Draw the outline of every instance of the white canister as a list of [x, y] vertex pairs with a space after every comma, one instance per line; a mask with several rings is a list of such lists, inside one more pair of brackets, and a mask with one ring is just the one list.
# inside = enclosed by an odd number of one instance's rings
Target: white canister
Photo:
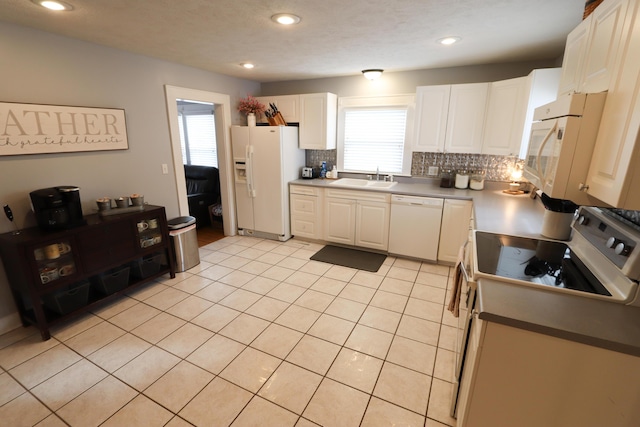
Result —
[[455, 188], [460, 189], [464, 189], [468, 188], [469, 182], [469, 174], [465, 171], [461, 171], [456, 173], [455, 184]]
[[543, 221], [541, 234], [545, 237], [558, 240], [569, 240], [571, 233], [571, 224], [574, 218], [575, 213], [573, 212], [566, 213], [560, 212], [554, 212], [549, 210], [545, 210]]

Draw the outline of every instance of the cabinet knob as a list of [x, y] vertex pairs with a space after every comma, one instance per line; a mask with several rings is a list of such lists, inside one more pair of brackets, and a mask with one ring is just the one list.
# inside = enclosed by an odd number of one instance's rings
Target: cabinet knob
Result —
[[589, 185], [582, 183], [580, 183], [578, 187], [579, 191], [588, 191], [589, 187]]

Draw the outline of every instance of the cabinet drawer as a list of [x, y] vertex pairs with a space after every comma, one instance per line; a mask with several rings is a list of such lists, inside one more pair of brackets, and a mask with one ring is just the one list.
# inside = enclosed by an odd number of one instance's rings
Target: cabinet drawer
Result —
[[315, 215], [317, 211], [318, 205], [318, 198], [311, 196], [297, 196], [291, 198], [291, 215]]
[[321, 189], [312, 187], [296, 185], [291, 185], [290, 188], [290, 192], [291, 194], [295, 194], [313, 196], [318, 196], [320, 193]]
[[319, 238], [319, 232], [318, 225], [314, 218], [302, 217], [293, 217], [291, 226], [292, 230], [292, 234], [296, 236], [312, 238]]

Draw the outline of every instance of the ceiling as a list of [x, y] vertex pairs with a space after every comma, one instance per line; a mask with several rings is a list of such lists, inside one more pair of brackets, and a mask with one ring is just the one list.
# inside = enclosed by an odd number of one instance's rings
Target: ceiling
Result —
[[[306, 0], [64, 0], [75, 8], [68, 12], [52, 12], [26, 0], [3, 0], [0, 20], [219, 73], [264, 82], [356, 75], [365, 68], [381, 68], [388, 72], [557, 58], [562, 55], [566, 36], [582, 19], [585, 0]], [[281, 26], [270, 20], [271, 15], [285, 12], [294, 13], [303, 19], [295, 26]], [[437, 44], [436, 40], [446, 36], [457, 36], [463, 38], [458, 44], [448, 47]], [[255, 63], [255, 68], [249, 71], [239, 65], [245, 62]]]

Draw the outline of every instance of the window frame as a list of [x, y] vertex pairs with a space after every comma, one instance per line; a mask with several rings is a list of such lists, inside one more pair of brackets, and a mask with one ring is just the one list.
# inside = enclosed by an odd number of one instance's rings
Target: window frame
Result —
[[183, 164], [188, 165], [194, 164], [190, 151], [188, 127], [187, 123], [190, 117], [196, 118], [201, 116], [212, 117], [214, 143], [213, 144], [213, 156], [211, 156], [215, 161], [215, 165], [205, 165], [217, 167], [219, 166], [218, 150], [216, 138], [216, 126], [215, 107], [213, 104], [183, 100], [184, 104], [179, 105], [177, 109], [178, 113], [178, 121], [183, 161]]
[[343, 97], [338, 98], [338, 118], [337, 141], [337, 166], [339, 171], [353, 173], [375, 173], [375, 170], [346, 170], [344, 167], [344, 149], [345, 121], [346, 111], [359, 109], [363, 110], [377, 109], [386, 107], [397, 108], [406, 108], [407, 114], [406, 118], [402, 160], [402, 172], [400, 173], [380, 170], [379, 173], [409, 176], [411, 175], [411, 164], [413, 140], [413, 130], [415, 106], [415, 94], [403, 94], [401, 95], [394, 95]]

